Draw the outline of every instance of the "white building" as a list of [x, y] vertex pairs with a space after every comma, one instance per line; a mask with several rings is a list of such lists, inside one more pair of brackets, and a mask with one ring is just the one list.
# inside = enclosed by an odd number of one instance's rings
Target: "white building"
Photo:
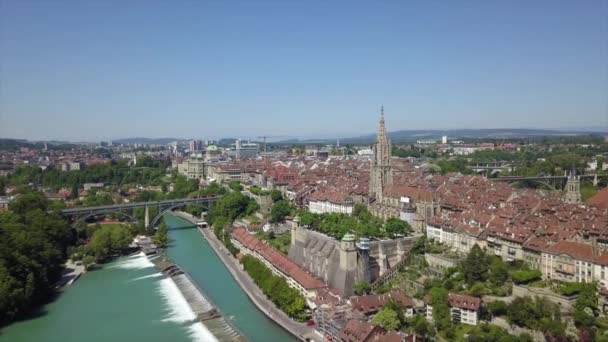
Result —
[[454, 155], [468, 155], [472, 154], [479, 149], [476, 147], [454, 147], [453, 150]]
[[313, 213], [336, 213], [351, 214], [353, 210], [354, 204], [353, 202], [347, 203], [335, 203], [330, 201], [316, 200], [311, 200], [308, 205], [309, 211]]
[[181, 163], [177, 165], [178, 173], [185, 175], [188, 179], [204, 179], [205, 173], [205, 161], [201, 153], [197, 154], [192, 154], [189, 158], [185, 160]]
[[[452, 322], [459, 324], [477, 325], [479, 320], [479, 311], [481, 304], [481, 299], [479, 298], [465, 295], [455, 294], [448, 294], [448, 304], [450, 308], [450, 313], [452, 318]], [[427, 320], [432, 321], [433, 319], [433, 309], [429, 302], [426, 306], [426, 316]]]
[[363, 149], [356, 152], [361, 156], [373, 156], [374, 153], [372, 149]]

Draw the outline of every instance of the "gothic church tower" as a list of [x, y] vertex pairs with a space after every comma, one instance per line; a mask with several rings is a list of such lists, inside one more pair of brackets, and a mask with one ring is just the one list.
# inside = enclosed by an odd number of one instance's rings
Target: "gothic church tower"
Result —
[[386, 187], [392, 184], [391, 151], [391, 145], [386, 132], [384, 117], [384, 111], [382, 106], [376, 141], [373, 148], [374, 152], [374, 156], [372, 162], [370, 171], [369, 194], [370, 200], [374, 199], [378, 202], [382, 202], [383, 192]]
[[581, 203], [580, 182], [580, 176], [576, 176], [576, 171], [574, 167], [568, 176], [566, 187], [566, 191], [565, 200], [568, 203], [574, 204]]

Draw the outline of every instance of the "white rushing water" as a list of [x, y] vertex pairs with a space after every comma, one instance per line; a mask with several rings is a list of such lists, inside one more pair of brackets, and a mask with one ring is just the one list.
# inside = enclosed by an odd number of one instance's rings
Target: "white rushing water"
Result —
[[142, 251], [138, 255], [130, 257], [124, 260], [122, 260], [116, 264], [110, 267], [114, 268], [129, 269], [141, 269], [145, 268], [154, 267], [154, 265], [146, 256]]
[[[164, 301], [167, 306], [167, 318], [162, 320], [165, 321], [181, 323], [185, 323], [193, 320], [197, 318], [182, 294], [171, 278], [166, 278], [159, 281], [159, 292]], [[194, 342], [216, 342], [218, 341], [202, 323], [199, 322], [191, 324], [188, 328], [188, 333]]]
[[205, 326], [201, 323], [196, 323], [188, 326], [188, 334], [190, 338], [191, 338], [193, 342], [216, 342], [218, 341]]
[[153, 278], [159, 278], [164, 276], [163, 273], [159, 272], [153, 274], [139, 277], [129, 280], [129, 282], [133, 282], [134, 281], [146, 279]]

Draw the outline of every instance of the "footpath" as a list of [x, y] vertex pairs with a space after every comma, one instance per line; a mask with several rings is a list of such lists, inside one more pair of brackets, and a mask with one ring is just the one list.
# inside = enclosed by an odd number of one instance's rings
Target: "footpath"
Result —
[[[215, 236], [209, 228], [198, 228], [199, 232], [206, 238], [212, 248], [224, 264], [233, 277], [255, 305], [266, 315], [275, 322], [302, 341], [311, 340], [318, 341], [322, 341], [322, 336], [315, 332], [314, 326], [307, 326], [306, 324], [296, 322], [289, 318], [284, 312], [279, 309], [269, 300], [266, 297], [258, 286], [254, 283], [252, 278], [243, 270], [238, 262]], [[196, 225], [196, 218], [184, 212], [174, 212], [175, 216], [185, 219]]]

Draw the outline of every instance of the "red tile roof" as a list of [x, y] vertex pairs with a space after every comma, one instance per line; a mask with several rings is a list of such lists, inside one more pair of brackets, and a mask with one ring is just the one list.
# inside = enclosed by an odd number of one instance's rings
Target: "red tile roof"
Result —
[[369, 338], [384, 331], [382, 328], [372, 325], [366, 322], [355, 320], [349, 320], [340, 332], [339, 335], [340, 340], [344, 342], [361, 342], [365, 341]]
[[350, 298], [350, 301], [354, 309], [364, 314], [372, 313], [380, 310], [383, 306], [392, 301], [405, 307], [414, 307], [414, 301], [409, 297], [402, 292], [398, 291], [392, 291], [385, 294], [379, 294], [360, 296], [355, 296]]
[[586, 201], [587, 204], [595, 206], [599, 208], [606, 209], [608, 209], [608, 188], [604, 188], [597, 193]]
[[449, 304], [451, 307], [455, 307], [463, 309], [474, 310], [476, 311], [479, 310], [481, 303], [481, 299], [479, 298], [466, 295], [456, 294], [449, 294], [448, 299]]
[[583, 243], [568, 241], [560, 241], [548, 248], [547, 252], [553, 254], [565, 254], [577, 259], [581, 260], [592, 261], [599, 255], [598, 251], [594, 249], [592, 245]]
[[326, 288], [328, 286], [320, 280], [315, 278], [301, 268], [293, 261], [269, 245], [251, 235], [243, 228], [235, 228], [231, 234], [234, 239], [238, 241], [244, 246], [249, 249], [256, 252], [282, 272], [292, 278], [303, 287], [306, 289]]

